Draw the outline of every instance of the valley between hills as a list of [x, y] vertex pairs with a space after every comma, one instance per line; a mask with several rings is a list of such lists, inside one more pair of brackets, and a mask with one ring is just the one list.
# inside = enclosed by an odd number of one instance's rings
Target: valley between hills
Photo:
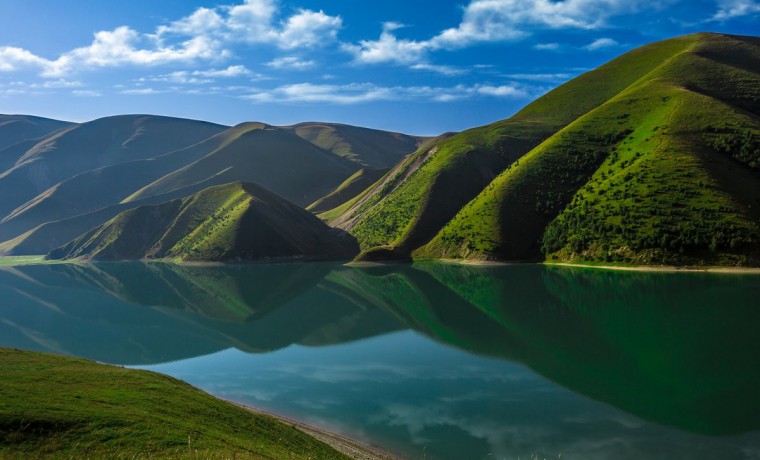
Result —
[[760, 267], [760, 38], [702, 33], [652, 43], [627, 53], [552, 90], [507, 119], [459, 133], [422, 137], [331, 123], [307, 123], [281, 127], [255, 122], [229, 127], [200, 121], [147, 115], [121, 115], [78, 124], [23, 115], [0, 115], [0, 254], [7, 256], [46, 255], [49, 259], [82, 260], [169, 259], [179, 261], [230, 261], [354, 260], [376, 262], [438, 259], [646, 265]]

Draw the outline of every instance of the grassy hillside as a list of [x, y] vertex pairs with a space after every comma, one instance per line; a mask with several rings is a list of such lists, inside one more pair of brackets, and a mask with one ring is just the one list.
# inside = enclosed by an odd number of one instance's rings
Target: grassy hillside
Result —
[[46, 137], [25, 152], [12, 168], [0, 173], [0, 215], [4, 216], [54, 185], [84, 172], [127, 161], [150, 158], [197, 143], [223, 130], [223, 126], [199, 121], [144, 115], [126, 115], [104, 118], [81, 124], [71, 125]]
[[[0, 150], [0, 172], [11, 167], [22, 157], [29, 165], [9, 174], [5, 184], [19, 192], [0, 214], [0, 241], [13, 240], [43, 224], [87, 215], [88, 225], [65, 239], [53, 234], [43, 245], [46, 252], [114, 216], [117, 213], [97, 212], [108, 208], [121, 211], [144, 204], [146, 198], [160, 195], [184, 198], [207, 187], [239, 180], [261, 182], [274, 191], [304, 206], [327, 193], [361, 167], [392, 164], [415, 150], [418, 144], [427, 139], [395, 133], [335, 124], [306, 123], [290, 127], [274, 128], [263, 123], [246, 123], [221, 131], [192, 145], [173, 150], [160, 151], [173, 145], [150, 131], [158, 128], [157, 122], [138, 117], [113, 117], [88, 123], [65, 135], [62, 140], [27, 140]], [[51, 175], [43, 170], [43, 180], [36, 176], [38, 170], [29, 170], [42, 156], [42, 165], [65, 158], [82, 171], [62, 180], [68, 173]], [[194, 121], [178, 120], [176, 128], [166, 128], [169, 135], [184, 122], [188, 124], [188, 138], [196, 142], [201, 135], [193, 130]], [[135, 138], [144, 138], [138, 152], [127, 155], [127, 151], [136, 142]], [[136, 128], [132, 136], [119, 147], [114, 144], [129, 134], [132, 120]], [[196, 162], [190, 172], [171, 174]], [[53, 149], [56, 158], [46, 158], [45, 149]], [[69, 151], [79, 141], [84, 152]], [[164, 187], [150, 185], [165, 176]], [[84, 163], [76, 156], [83, 153], [88, 155]], [[123, 201], [133, 205], [112, 208]], [[97, 216], [108, 216], [101, 220], [93, 220]], [[43, 234], [35, 231], [38, 241]], [[3, 245], [18, 247], [15, 243]]]
[[760, 84], [760, 43], [758, 39], [710, 34], [697, 34], [651, 45], [648, 50], [657, 54], [659, 64], [595, 109], [582, 116], [521, 158], [491, 183], [425, 246], [414, 253], [418, 257], [509, 259], [603, 260], [635, 263], [758, 264], [760, 234]]
[[501, 172], [519, 158], [582, 115], [600, 106], [661, 64], [666, 59], [689, 47], [695, 39], [687, 37], [649, 45], [626, 54], [553, 90], [526, 107], [513, 117], [484, 127], [472, 129], [436, 143], [430, 148], [421, 150], [393, 170], [381, 181], [352, 202], [322, 215], [334, 225], [347, 230], [357, 237], [367, 258], [402, 258], [429, 241], [468, 202], [476, 196]]
[[362, 168], [351, 176], [329, 193], [308, 206], [306, 209], [314, 213], [321, 213], [338, 207], [351, 200], [377, 181], [387, 173], [390, 169], [376, 169]]
[[[124, 162], [113, 165], [87, 171], [56, 184], [17, 208], [0, 221], [0, 239], [8, 239], [21, 234], [42, 224], [85, 214], [117, 204], [136, 191], [161, 177], [228, 146], [252, 127], [241, 125], [220, 132], [196, 144], [152, 158]], [[58, 246], [89, 229], [108, 220], [104, 219], [87, 226], [57, 245], [50, 246], [48, 250]], [[188, 196], [204, 188], [184, 189], [184, 194], [172, 197]], [[120, 212], [129, 208], [123, 206]], [[113, 212], [108, 218], [118, 214]], [[216, 185], [227, 182], [217, 182]], [[98, 189], [98, 193], [91, 192]]]
[[154, 373], [98, 364], [86, 360], [0, 348], [0, 394], [3, 402], [0, 406], [0, 457], [53, 456], [63, 458], [153, 458], [160, 457], [183, 458], [347, 458], [326, 445], [298, 430], [267, 416], [254, 414], [244, 409], [219, 400], [189, 385], [170, 377]]
[[311, 214], [261, 187], [248, 183], [233, 183], [203, 190], [190, 197], [152, 206], [144, 206], [127, 211], [50, 253], [49, 257], [55, 259], [83, 257], [100, 260], [155, 258], [178, 258], [184, 260], [258, 260], [270, 258], [350, 258], [355, 251], [351, 237], [337, 234]]
[[124, 202], [134, 201], [152, 195], [165, 193], [211, 179], [227, 182], [240, 181], [255, 182], [304, 207], [329, 192], [358, 169], [357, 164], [341, 158], [302, 139], [287, 129], [276, 128], [266, 125], [249, 123], [242, 126], [239, 134], [233, 141], [192, 164], [166, 175], [129, 196]]
[[322, 123], [308, 122], [287, 127], [300, 137], [316, 145], [341, 157], [369, 168], [389, 168], [398, 163], [404, 156], [417, 150], [421, 144], [429, 140], [431, 138], [422, 137], [333, 123]]

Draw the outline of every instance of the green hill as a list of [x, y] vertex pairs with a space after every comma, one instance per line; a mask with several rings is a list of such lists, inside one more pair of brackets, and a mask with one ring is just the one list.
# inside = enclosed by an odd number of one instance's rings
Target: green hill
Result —
[[[655, 66], [626, 85], [598, 107], [581, 116], [508, 168], [451, 220], [428, 245], [414, 252], [417, 257], [465, 258], [515, 260], [533, 259], [613, 261], [642, 264], [654, 263], [739, 265], [760, 263], [760, 176], [760, 39], [711, 34], [697, 34], [653, 44], [622, 56], [623, 60], [639, 55], [656, 55]], [[618, 59], [593, 72], [604, 72], [610, 84], [621, 80], [609, 71], [618, 66]]]
[[630, 52], [599, 68], [578, 77], [541, 97], [510, 118], [484, 127], [472, 129], [437, 142], [428, 148], [422, 149], [392, 170], [385, 178], [351, 202], [321, 215], [332, 224], [354, 234], [365, 252], [363, 258], [405, 258], [414, 250], [430, 241], [468, 202], [474, 198], [503, 170], [544, 141], [583, 115], [597, 108], [659, 66], [664, 60], [688, 47], [694, 38], [687, 37], [653, 44]]
[[143, 206], [125, 212], [50, 253], [48, 257], [54, 259], [84, 258], [102, 260], [140, 259], [145, 258], [178, 258], [183, 260], [224, 261], [293, 258], [305, 259], [348, 258], [355, 254], [353, 238], [336, 233], [311, 214], [267, 190], [254, 184], [240, 182], [208, 188], [189, 197], [153, 206]]
[[374, 169], [362, 168], [351, 176], [329, 193], [308, 206], [306, 209], [314, 213], [321, 213], [338, 207], [354, 198], [385, 175], [390, 169]]
[[69, 458], [284, 458], [348, 458], [294, 427], [264, 415], [255, 414], [245, 409], [217, 399], [181, 381], [157, 373], [104, 365], [81, 359], [8, 349], [0, 349], [2, 376], [0, 387], [3, 403], [0, 407], [0, 458], [50, 457]]

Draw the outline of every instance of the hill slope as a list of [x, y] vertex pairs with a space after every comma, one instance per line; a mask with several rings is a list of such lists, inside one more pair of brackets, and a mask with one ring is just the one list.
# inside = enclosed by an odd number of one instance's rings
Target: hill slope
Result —
[[69, 122], [39, 117], [24, 115], [0, 115], [0, 151], [21, 142], [39, 138], [72, 124]]
[[351, 238], [339, 235], [309, 213], [261, 187], [248, 183], [233, 183], [203, 190], [190, 197], [154, 206], [144, 206], [127, 211], [56, 250], [52, 251], [48, 257], [52, 259], [88, 258], [100, 260], [111, 260], [172, 257], [187, 260], [258, 260], [272, 258], [348, 258], [356, 252]]
[[295, 428], [264, 415], [259, 415], [215, 398], [181, 381], [156, 373], [94, 363], [86, 360], [17, 350], [0, 349], [3, 377], [0, 381], [0, 391], [4, 402], [0, 410], [0, 456], [12, 458], [51, 456], [66, 458], [134, 458], [139, 457], [194, 458], [348, 458]]
[[431, 138], [414, 136], [334, 123], [307, 122], [287, 127], [300, 137], [314, 144], [339, 156], [369, 168], [389, 168], [395, 165], [406, 155], [415, 151]]
[[414, 254], [419, 257], [467, 258], [513, 260], [549, 258], [563, 260], [604, 260], [636, 263], [755, 264], [760, 262], [760, 86], [760, 39], [710, 34], [697, 34], [650, 45], [671, 48], [650, 71], [528, 153], [499, 176], [424, 247]]
[[314, 213], [321, 213], [338, 207], [349, 201], [361, 193], [377, 181], [390, 170], [388, 169], [376, 169], [362, 168], [351, 176], [329, 193], [313, 203], [309, 205], [306, 209]]
[[12, 168], [0, 174], [0, 215], [5, 216], [15, 209], [56, 184], [84, 172], [127, 161], [150, 158], [194, 144], [222, 131], [225, 127], [205, 122], [147, 115], [125, 115], [98, 119], [87, 123], [68, 126], [44, 138], [19, 157]]
[[687, 37], [653, 44], [630, 52], [597, 69], [580, 76], [541, 97], [510, 118], [484, 127], [472, 129], [437, 142], [431, 146], [420, 150], [395, 168], [382, 180], [351, 202], [321, 215], [332, 224], [353, 234], [366, 252], [363, 258], [405, 258], [415, 249], [427, 243], [468, 202], [476, 196], [498, 175], [511, 164], [545, 140], [586, 113], [597, 108], [659, 66], [662, 62], [690, 46], [694, 39]]

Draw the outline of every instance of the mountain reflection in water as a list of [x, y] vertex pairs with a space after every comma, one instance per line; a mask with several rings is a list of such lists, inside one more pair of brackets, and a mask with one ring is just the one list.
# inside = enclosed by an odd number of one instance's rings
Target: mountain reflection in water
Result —
[[[81, 356], [108, 363], [145, 366], [190, 359], [234, 348], [249, 354], [267, 354], [299, 345], [315, 350], [329, 345], [349, 347], [359, 339], [381, 340], [387, 360], [404, 363], [410, 332], [426, 337], [431, 349], [455, 347], [463, 366], [452, 365], [451, 372], [467, 373], [466, 356], [472, 356], [474, 370], [484, 358], [522, 364], [547, 380], [546, 385], [557, 385], [622, 411], [621, 418], [633, 416], [717, 442], [729, 435], [742, 435], [741, 447], [730, 437], [729, 449], [739, 449], [745, 455], [760, 444], [753, 432], [760, 428], [760, 355], [760, 335], [755, 332], [760, 321], [760, 278], [748, 275], [623, 272], [534, 265], [476, 267], [434, 263], [365, 268], [326, 264], [192, 266], [157, 263], [124, 262], [120, 263], [41, 265], [0, 267], [0, 345]], [[444, 416], [436, 429], [419, 436], [431, 445], [425, 453], [443, 458], [470, 452], [476, 458], [487, 455], [492, 448], [451, 433]], [[487, 386], [494, 399], [515, 396], [519, 391], [514, 381], [494, 384], [494, 376], [485, 371], [480, 375], [451, 375], [449, 379], [490, 379]], [[425, 403], [425, 388], [409, 386], [421, 402], [416, 416], [439, 421], [443, 414]], [[410, 371], [365, 365], [357, 351], [351, 372], [377, 375]], [[408, 453], [411, 449], [389, 432], [374, 437], [370, 425], [362, 427], [368, 440], [394, 442]], [[430, 439], [459, 439], [460, 450], [432, 446]], [[526, 425], [532, 423], [529, 415], [514, 413], [503, 417], [524, 417]], [[350, 397], [333, 388], [332, 398]], [[406, 409], [395, 407], [394, 421]], [[306, 358], [303, 365], [320, 366]]]

